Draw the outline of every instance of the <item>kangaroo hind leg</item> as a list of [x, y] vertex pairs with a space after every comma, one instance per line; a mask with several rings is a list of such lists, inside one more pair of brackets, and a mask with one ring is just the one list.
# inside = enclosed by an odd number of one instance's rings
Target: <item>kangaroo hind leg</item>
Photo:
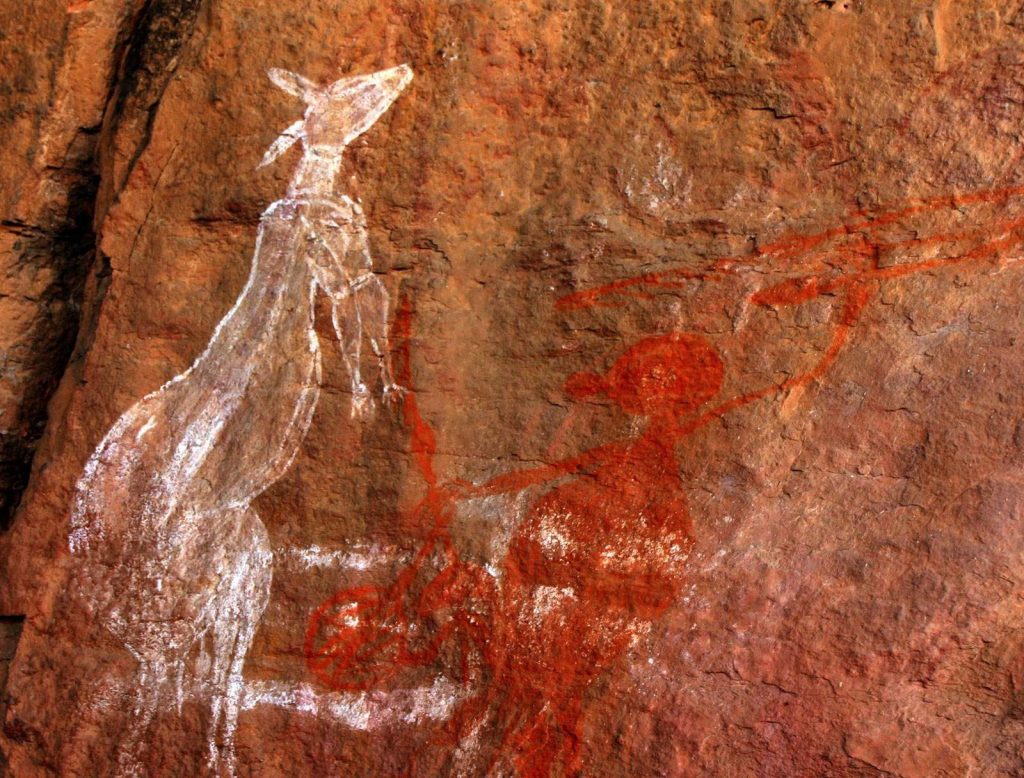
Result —
[[135, 677], [134, 704], [131, 711], [131, 718], [126, 732], [118, 748], [116, 775], [120, 778], [134, 778], [145, 775], [140, 752], [145, 746], [148, 734], [159, 704], [162, 691], [167, 679], [166, 663], [162, 657], [139, 657], [139, 669]]
[[238, 511], [235, 540], [225, 557], [225, 568], [217, 588], [217, 603], [211, 614], [214, 622], [209, 625], [210, 645], [212, 650], [210, 717], [208, 727], [208, 742], [210, 770], [213, 775], [234, 776], [236, 760], [234, 738], [244, 693], [243, 671], [245, 658], [269, 597], [272, 574], [272, 556], [265, 530], [254, 510]]

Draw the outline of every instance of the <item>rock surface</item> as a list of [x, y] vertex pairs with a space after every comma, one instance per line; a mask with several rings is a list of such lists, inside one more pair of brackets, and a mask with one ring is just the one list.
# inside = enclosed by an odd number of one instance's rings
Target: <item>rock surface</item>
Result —
[[[348, 377], [323, 295], [316, 300], [324, 387], [311, 429], [289, 471], [253, 502], [274, 549], [272, 593], [245, 663], [243, 704], [235, 737], [238, 775], [664, 775], [998, 776], [1024, 774], [1024, 361], [1024, 251], [1024, 6], [992, 0], [642, 3], [529, 2], [85, 0], [22, 5], [0, 0], [5, 23], [0, 259], [3, 263], [0, 510], [18, 510], [0, 537], [0, 628], [19, 644], [8, 673], [0, 643], [6, 710], [0, 744], [10, 775], [108, 774], [129, 719], [137, 659], [67, 591], [77, 563], [67, 544], [74, 487], [97, 444], [128, 407], [192, 364], [245, 284], [262, 211], [284, 194], [298, 151], [257, 170], [265, 150], [303, 108], [266, 79], [267, 66], [287, 67], [320, 83], [408, 62], [416, 77], [390, 110], [347, 150], [337, 190], [363, 203], [376, 272], [393, 301], [391, 348], [405, 393], [367, 418], [353, 418]], [[180, 702], [165, 694], [139, 758], [150, 775], [202, 775], [209, 751], [204, 691], [185, 682]]]

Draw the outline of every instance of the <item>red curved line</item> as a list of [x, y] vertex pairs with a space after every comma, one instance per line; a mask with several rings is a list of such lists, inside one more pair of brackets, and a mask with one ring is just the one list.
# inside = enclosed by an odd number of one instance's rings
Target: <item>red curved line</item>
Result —
[[[951, 209], [962, 206], [1005, 201], [1024, 194], [1024, 186], [992, 190], [983, 190], [963, 195], [951, 194], [924, 199], [915, 204], [869, 216], [865, 210], [851, 211], [851, 217], [860, 217], [861, 221], [842, 225], [806, 235], [789, 235], [760, 247], [750, 254], [725, 257], [715, 261], [710, 270], [701, 272], [685, 269], [658, 271], [618, 280], [589, 289], [568, 294], [555, 301], [555, 308], [561, 310], [576, 309], [615, 304], [600, 301], [605, 297], [639, 286], [657, 286], [665, 284], [669, 279], [710, 280], [730, 271], [737, 265], [750, 265], [769, 256], [785, 258], [806, 252], [839, 235], [856, 235], [863, 239], [863, 232], [870, 233], [906, 217], [947, 207]], [[878, 244], [879, 249], [889, 249], [911, 244], [926, 245], [944, 241], [960, 239], [972, 232], [961, 234], [951, 233], [940, 236]]]

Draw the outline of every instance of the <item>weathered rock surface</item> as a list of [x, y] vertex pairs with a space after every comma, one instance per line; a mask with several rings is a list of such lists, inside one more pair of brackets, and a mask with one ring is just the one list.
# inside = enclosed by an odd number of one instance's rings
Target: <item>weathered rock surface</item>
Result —
[[[416, 77], [387, 113], [348, 149], [337, 189], [363, 203], [376, 270], [392, 299], [392, 350], [407, 393], [369, 418], [352, 418], [348, 377], [321, 294], [316, 326], [323, 350], [323, 392], [309, 433], [288, 473], [253, 502], [275, 551], [271, 596], [245, 663], [245, 699], [235, 736], [239, 776], [496, 774], [1004, 776], [1024, 774], [1024, 361], [1024, 167], [1024, 7], [994, 0], [661, 3], [507, 2], [85, 0], [69, 3], [5, 4], [0, 199], [1, 322], [0, 510], [18, 509], [0, 542], [0, 628], [19, 644], [8, 673], [0, 644], [6, 710], [0, 744], [11, 775], [109, 774], [131, 714], [137, 659], [67, 591], [77, 562], [66, 544], [75, 485], [96, 446], [126, 408], [192, 364], [245, 284], [261, 212], [284, 194], [298, 151], [257, 170], [265, 149], [303, 110], [265, 78], [267, 66], [287, 67], [320, 83], [408, 62]], [[206, 769], [208, 705], [185, 678], [181, 703], [165, 694], [139, 758], [151, 775], [196, 775]], [[350, 630], [352, 587], [364, 587], [362, 627]], [[356, 662], [328, 651], [331, 636], [361, 648]], [[425, 542], [442, 549], [415, 562]], [[458, 571], [428, 587], [438, 569]]]

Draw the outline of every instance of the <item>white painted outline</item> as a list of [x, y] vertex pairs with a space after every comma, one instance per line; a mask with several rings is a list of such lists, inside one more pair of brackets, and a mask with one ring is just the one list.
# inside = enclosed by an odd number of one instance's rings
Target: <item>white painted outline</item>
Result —
[[[156, 711], [171, 697], [179, 708], [186, 697], [196, 695], [209, 700], [208, 765], [212, 774], [235, 775], [234, 737], [239, 711], [265, 701], [310, 699], [314, 708], [346, 720], [345, 705], [358, 707], [357, 700], [322, 700], [284, 687], [247, 692], [242, 675], [244, 660], [269, 597], [273, 559], [266, 531], [250, 502], [288, 470], [311, 423], [319, 393], [321, 374], [319, 344], [314, 328], [313, 298], [319, 288], [332, 298], [334, 329], [351, 376], [353, 417], [372, 413], [372, 399], [360, 373], [362, 339], [367, 338], [377, 359], [384, 394], [395, 392], [387, 344], [388, 295], [373, 268], [363, 210], [350, 197], [334, 195], [334, 185], [345, 146], [372, 126], [411, 81], [412, 69], [402, 65], [375, 73], [345, 78], [323, 87], [286, 70], [271, 69], [272, 82], [307, 103], [304, 118], [288, 127], [269, 148], [260, 166], [271, 163], [300, 140], [304, 150], [285, 198], [272, 203], [262, 216], [249, 278], [233, 307], [218, 324], [206, 348], [189, 369], [138, 401], [111, 428], [86, 464], [71, 507], [69, 546], [75, 560], [72, 582], [91, 617], [120, 639], [139, 664], [127, 688], [131, 720], [120, 741], [116, 771], [123, 776], [144, 775], [142, 754]], [[410, 696], [409, 721], [422, 714], [431, 699], [440, 706], [447, 693], [439, 689]], [[91, 709], [101, 712], [115, 678], [97, 678]]]

